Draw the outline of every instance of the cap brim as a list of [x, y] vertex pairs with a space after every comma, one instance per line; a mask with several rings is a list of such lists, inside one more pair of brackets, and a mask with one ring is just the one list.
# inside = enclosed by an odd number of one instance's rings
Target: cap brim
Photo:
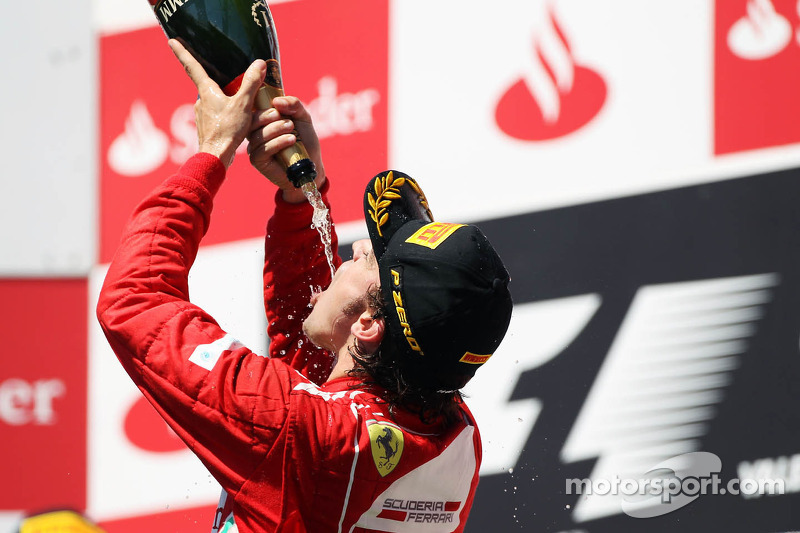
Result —
[[376, 259], [380, 259], [387, 247], [390, 240], [399, 229], [410, 221], [420, 220], [431, 223], [433, 219], [424, 193], [415, 180], [404, 173], [394, 170], [388, 170], [377, 175], [369, 181], [364, 194], [364, 208], [365, 218]]

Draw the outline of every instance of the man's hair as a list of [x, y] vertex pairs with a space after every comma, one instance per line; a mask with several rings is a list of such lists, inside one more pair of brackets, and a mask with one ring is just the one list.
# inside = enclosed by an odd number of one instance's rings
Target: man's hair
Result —
[[[354, 361], [355, 366], [347, 375], [362, 378], [367, 385], [376, 385], [386, 391], [386, 397], [391, 413], [396, 406], [416, 414], [425, 423], [430, 423], [442, 417], [447, 425], [462, 416], [459, 406], [463, 400], [459, 390], [468, 381], [468, 377], [453, 376], [452, 383], [444, 384], [433, 379], [432, 375], [433, 371], [421, 361], [411, 359], [396, 347], [386, 330], [379, 348], [374, 352], [369, 354], [358, 341], [347, 349]], [[365, 308], [373, 312], [372, 319], [380, 319], [384, 317], [387, 309], [380, 287], [373, 286], [367, 293], [363, 302], [362, 312]], [[386, 329], [390, 325], [386, 321]]]

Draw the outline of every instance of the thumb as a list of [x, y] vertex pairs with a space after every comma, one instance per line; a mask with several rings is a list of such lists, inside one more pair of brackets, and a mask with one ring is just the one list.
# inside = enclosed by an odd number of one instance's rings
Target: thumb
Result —
[[256, 94], [262, 84], [266, 74], [266, 61], [258, 59], [249, 66], [243, 77], [241, 85], [236, 96], [243, 99], [247, 109], [251, 109], [254, 105]]

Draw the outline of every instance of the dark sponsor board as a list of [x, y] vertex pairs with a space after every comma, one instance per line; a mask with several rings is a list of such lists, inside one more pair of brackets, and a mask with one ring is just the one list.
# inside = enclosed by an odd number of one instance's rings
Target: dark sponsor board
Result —
[[[521, 374], [509, 401], [532, 398], [542, 401], [542, 410], [511, 473], [482, 476], [467, 531], [564, 531], [613, 532], [635, 530], [658, 531], [786, 531], [800, 528], [800, 517], [792, 511], [800, 501], [800, 415], [796, 400], [800, 391], [800, 168], [785, 171], [481, 222], [481, 226], [508, 265], [516, 306], [595, 293], [602, 303], [570, 344], [544, 365]], [[721, 459], [720, 488], [735, 478], [784, 478], [785, 495], [702, 494], [681, 509], [665, 507], [659, 517], [634, 518], [624, 512], [619, 502], [566, 493], [566, 480], [591, 478], [617, 471], [633, 475], [633, 466], [654, 465], [672, 456], [699, 451], [715, 454]], [[645, 357], [653, 358], [651, 364], [635, 366]]]

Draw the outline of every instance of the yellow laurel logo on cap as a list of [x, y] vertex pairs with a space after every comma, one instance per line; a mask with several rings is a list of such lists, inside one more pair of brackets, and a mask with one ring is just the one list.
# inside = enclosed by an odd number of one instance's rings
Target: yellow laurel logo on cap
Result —
[[373, 459], [377, 469], [381, 476], [384, 477], [393, 471], [399, 462], [403, 452], [404, 442], [403, 432], [396, 426], [384, 423], [374, 423], [367, 426], [370, 438]]
[[394, 179], [393, 172], [389, 171], [386, 176], [380, 176], [376, 177], [374, 187], [376, 197], [370, 191], [368, 194], [368, 201], [370, 208], [368, 211], [372, 220], [376, 223], [379, 235], [382, 236], [381, 228], [388, 220], [388, 214], [387, 209], [391, 204], [392, 200], [401, 198], [399, 192], [399, 188], [406, 182], [405, 178], [400, 178]]
[[385, 176], [378, 175], [374, 181], [374, 190], [375, 194], [368, 192], [367, 199], [370, 206], [368, 210], [370, 217], [376, 224], [379, 236], [383, 237], [381, 227], [388, 221], [389, 215], [387, 209], [391, 204], [393, 200], [401, 198], [400, 187], [407, 184], [416, 192], [419, 203], [424, 209], [429, 219], [434, 219], [430, 210], [424, 193], [416, 182], [410, 177], [402, 177], [395, 178], [393, 171], [389, 171]]
[[493, 354], [483, 355], [475, 354], [470, 352], [466, 352], [459, 361], [461, 362], [471, 364], [482, 364], [486, 362]]
[[465, 224], [457, 224], [433, 222], [422, 227], [407, 239], [406, 242], [434, 249], [438, 247], [443, 242], [458, 229], [465, 226]]

